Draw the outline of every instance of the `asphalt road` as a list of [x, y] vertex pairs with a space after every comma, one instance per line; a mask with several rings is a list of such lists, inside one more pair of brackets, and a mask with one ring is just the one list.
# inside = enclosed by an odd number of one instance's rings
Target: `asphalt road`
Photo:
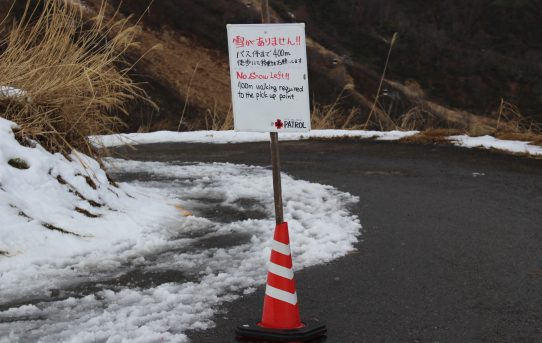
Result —
[[[363, 342], [542, 342], [542, 161], [482, 151], [442, 146], [428, 146], [366, 141], [304, 141], [300, 142], [281, 142], [282, 170], [297, 178], [330, 185], [359, 196], [361, 200], [354, 210], [361, 218], [363, 230], [356, 252], [326, 265], [306, 269], [296, 273], [302, 319], [318, 318], [328, 326], [328, 343]], [[123, 151], [132, 159], [168, 161], [172, 160], [229, 162], [269, 166], [269, 144], [263, 143], [222, 145], [190, 144], [161, 144], [138, 146], [136, 151]], [[256, 293], [229, 304], [215, 318], [216, 328], [202, 332], [190, 332], [193, 342], [234, 342], [234, 327], [240, 323], [259, 320], [263, 296], [263, 286]]]

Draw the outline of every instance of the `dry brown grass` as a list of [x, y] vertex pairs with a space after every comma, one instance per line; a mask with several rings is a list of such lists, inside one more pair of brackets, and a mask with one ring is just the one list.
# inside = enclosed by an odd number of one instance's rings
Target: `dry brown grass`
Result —
[[405, 113], [398, 118], [397, 126], [404, 130], [421, 130], [425, 129], [429, 127], [437, 127], [438, 119], [434, 114], [420, 106], [415, 106]]
[[406, 143], [417, 144], [451, 144], [447, 137], [464, 133], [460, 130], [456, 129], [449, 129], [437, 128], [435, 129], [429, 129], [421, 132], [415, 135], [403, 138], [401, 141]]
[[[375, 111], [376, 106], [378, 102], [383, 83], [385, 79], [385, 76], [388, 65], [393, 47], [397, 39], [398, 34], [399, 33], [395, 32], [390, 40], [388, 52], [383, 71], [380, 79], [379, 84], [374, 101], [366, 121], [365, 124], [365, 128], [367, 128], [372, 118], [372, 115]], [[381, 125], [382, 127], [382, 123], [378, 123]]]
[[[391, 118], [386, 112], [379, 113], [380, 105], [375, 106], [370, 127], [384, 131], [394, 128], [402, 130], [419, 130], [419, 134], [402, 139], [403, 142], [417, 144], [450, 144], [447, 137], [455, 135], [466, 134], [472, 136], [492, 135], [498, 139], [527, 141], [542, 146], [542, 127], [523, 116], [517, 107], [501, 99], [500, 105], [492, 116], [483, 117], [474, 115], [464, 111], [450, 109], [427, 100], [423, 100], [406, 112], [397, 118]], [[341, 92], [334, 102], [328, 105], [315, 104], [312, 115], [312, 128], [317, 129], [366, 129], [365, 125], [358, 125], [353, 119], [359, 117], [360, 109], [354, 108], [347, 110], [342, 106], [343, 92]], [[379, 118], [391, 121], [391, 124], [382, 125], [385, 121], [377, 120]]]
[[514, 140], [527, 141], [537, 145], [542, 145], [542, 126], [539, 124], [523, 116], [523, 115], [518, 107], [508, 101], [501, 99], [497, 110], [494, 115], [497, 119], [497, 123], [492, 134], [497, 138], [507, 140]]
[[343, 114], [341, 110], [337, 109], [334, 104], [328, 105], [322, 105], [315, 103], [312, 110], [311, 119], [311, 127], [314, 129], [324, 129], [333, 128], [337, 126], [336, 122], [341, 118]]
[[[86, 21], [81, 7], [61, 0], [40, 0], [37, 7], [35, 2], [27, 2], [25, 12], [18, 21], [8, 16], [2, 24], [0, 47], [0, 85], [18, 88], [26, 93], [21, 97], [0, 97], [0, 110], [3, 116], [19, 124], [18, 136], [35, 140], [48, 150], [68, 155], [74, 149], [93, 156], [97, 156], [87, 139], [89, 135], [110, 133], [122, 126], [122, 122], [117, 115], [125, 113], [124, 106], [129, 101], [150, 101], [142, 89], [127, 76], [131, 66], [124, 63], [123, 56], [129, 47], [134, 46], [138, 28], [128, 24], [128, 18], [119, 19], [117, 15], [106, 19], [104, 2], [94, 17]], [[41, 12], [35, 12], [41, 7]]]
[[497, 119], [496, 130], [499, 130], [501, 127], [501, 123], [512, 124], [516, 131], [520, 131], [524, 118], [520, 111], [518, 107], [511, 103], [501, 98], [499, 106], [497, 113]]
[[[192, 75], [188, 84], [186, 92], [184, 105], [182, 110], [179, 122], [177, 128], [177, 132], [179, 132], [183, 123], [183, 120], [189, 105], [190, 96], [190, 92], [194, 78], [197, 72], [199, 65], [199, 63], [197, 63], [193, 71]], [[216, 103], [215, 106], [216, 108]]]
[[346, 85], [341, 91], [335, 99], [333, 103], [326, 105], [322, 105], [313, 100], [313, 107], [311, 115], [311, 128], [316, 129], [334, 129], [338, 128], [345, 129], [350, 129], [354, 127], [354, 120], [360, 115], [360, 109], [357, 107], [353, 107], [348, 110], [345, 110], [341, 103], [344, 97], [345, 92], [350, 89]]
[[[501, 98], [499, 106], [496, 113], [497, 119], [497, 123], [495, 128], [496, 134], [502, 137], [519, 137], [523, 136], [530, 140], [537, 140], [541, 138], [542, 130], [542, 125], [530, 120], [523, 115], [517, 106]], [[517, 139], [515, 138], [502, 138], [505, 139]]]
[[215, 106], [211, 109], [207, 109], [204, 116], [205, 126], [206, 130], [212, 130], [216, 131], [223, 130], [230, 130], [234, 127], [232, 107], [231, 104], [225, 116], [219, 111], [218, 106], [216, 99], [215, 100]]
[[492, 126], [490, 120], [484, 121], [467, 122], [465, 126], [460, 128], [444, 128], [447, 123], [440, 120], [439, 116], [432, 112], [433, 108], [428, 108], [419, 106], [415, 107], [399, 118], [398, 126], [403, 129], [412, 130], [422, 130], [419, 134], [401, 140], [408, 143], [426, 144], [429, 143], [450, 144], [446, 137], [454, 135], [465, 134], [472, 136], [491, 135], [499, 139], [508, 140], [516, 140], [530, 142], [537, 145], [542, 145], [542, 127], [532, 121], [525, 118], [521, 113], [518, 107], [502, 99], [497, 110], [494, 114], [494, 125]]
[[352, 121], [360, 112], [358, 107], [354, 107], [349, 110], [344, 110], [336, 106], [336, 104], [326, 105], [314, 104], [311, 116], [311, 125], [312, 129], [337, 129], [335, 128], [347, 129], [351, 128]]

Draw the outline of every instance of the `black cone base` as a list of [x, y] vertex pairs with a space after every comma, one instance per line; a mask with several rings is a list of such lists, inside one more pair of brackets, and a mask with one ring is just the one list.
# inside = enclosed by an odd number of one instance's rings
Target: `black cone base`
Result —
[[241, 325], [236, 328], [236, 335], [238, 340], [257, 341], [288, 342], [308, 342], [324, 336], [327, 332], [327, 328], [322, 324], [318, 322], [310, 322], [306, 323], [302, 323], [306, 326], [298, 329], [269, 329], [261, 327], [256, 324], [249, 324]]

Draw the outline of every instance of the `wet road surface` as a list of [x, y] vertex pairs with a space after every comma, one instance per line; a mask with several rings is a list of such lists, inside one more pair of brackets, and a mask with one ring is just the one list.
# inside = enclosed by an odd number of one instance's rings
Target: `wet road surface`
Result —
[[[356, 252], [326, 265], [306, 269], [295, 273], [302, 319], [318, 318], [328, 326], [328, 342], [542, 342], [542, 161], [482, 151], [443, 146], [407, 145], [395, 143], [362, 141], [303, 141], [281, 143], [282, 170], [296, 178], [331, 185], [360, 197], [359, 207], [354, 210], [361, 218], [363, 230]], [[223, 162], [270, 166], [269, 144], [263, 143], [221, 145], [195, 144], [154, 144], [137, 146], [137, 150], [117, 149], [124, 156], [136, 160]], [[234, 342], [234, 327], [248, 320], [257, 321], [261, 315], [263, 286], [257, 292], [227, 305], [214, 319], [218, 325], [212, 330], [188, 333], [194, 342]]]

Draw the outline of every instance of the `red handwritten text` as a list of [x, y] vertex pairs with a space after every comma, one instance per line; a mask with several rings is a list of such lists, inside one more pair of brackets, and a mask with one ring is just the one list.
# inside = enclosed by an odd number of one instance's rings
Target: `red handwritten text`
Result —
[[290, 73], [286, 72], [271, 72], [264, 74], [253, 72], [248, 73], [237, 71], [236, 73], [237, 79], [246, 80], [267, 80], [271, 79], [282, 80], [289, 80], [290, 78]]
[[301, 45], [301, 36], [289, 37], [285, 37], [281, 36], [277, 37], [258, 37], [253, 39], [249, 39], [245, 37], [239, 35], [233, 38], [233, 42], [237, 48], [254, 47], [279, 46], [297, 46]]

